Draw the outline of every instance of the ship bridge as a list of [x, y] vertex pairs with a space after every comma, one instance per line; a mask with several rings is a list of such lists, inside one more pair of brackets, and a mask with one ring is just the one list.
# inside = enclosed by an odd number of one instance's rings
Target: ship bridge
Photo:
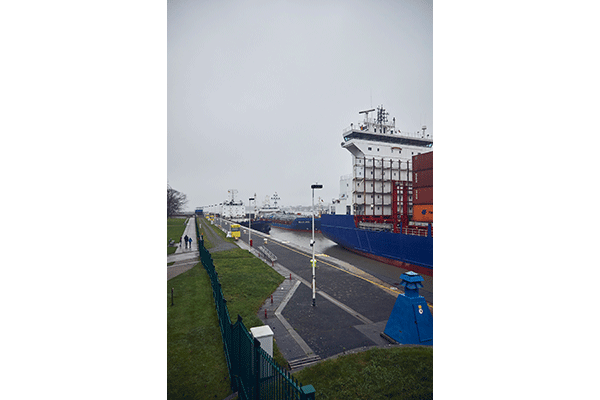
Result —
[[[347, 142], [354, 139], [401, 145], [408, 145], [428, 148], [432, 147], [433, 139], [426, 137], [422, 137], [387, 134], [379, 134], [353, 130], [343, 136], [345, 142]], [[341, 143], [343, 147], [345, 147], [345, 143]]]
[[[419, 132], [402, 132], [396, 128], [395, 117], [390, 124], [387, 119], [388, 112], [381, 106], [377, 108], [358, 112], [366, 115], [364, 121], [356, 125], [352, 124], [343, 131], [343, 141], [340, 145], [352, 154], [352, 180], [346, 178], [341, 184], [344, 204], [340, 201], [340, 211], [353, 215], [371, 218], [362, 222], [380, 224], [383, 220], [373, 220], [372, 218], [394, 219], [402, 202], [402, 213], [407, 216], [412, 215], [412, 167], [413, 157], [433, 151], [433, 136], [424, 124]], [[377, 118], [371, 120], [367, 113], [377, 111]], [[389, 226], [375, 225], [375, 227], [389, 229]]]
[[[376, 109], [360, 111], [359, 114], [365, 114], [365, 119], [356, 127], [352, 124], [344, 130], [343, 135], [344, 142], [341, 143], [342, 147], [347, 148], [354, 156], [363, 156], [364, 149], [361, 151], [360, 147], [366, 142], [370, 142], [376, 145], [379, 144], [392, 149], [391, 155], [394, 149], [401, 150], [402, 146], [408, 146], [413, 147], [415, 151], [424, 150], [432, 147], [433, 143], [433, 139], [431, 134], [426, 132], [427, 127], [424, 125], [421, 130], [413, 133], [407, 132], [402, 132], [398, 129], [396, 129], [395, 118], [389, 123], [387, 116], [389, 115], [381, 105]], [[376, 110], [376, 118], [369, 118], [369, 113]]]

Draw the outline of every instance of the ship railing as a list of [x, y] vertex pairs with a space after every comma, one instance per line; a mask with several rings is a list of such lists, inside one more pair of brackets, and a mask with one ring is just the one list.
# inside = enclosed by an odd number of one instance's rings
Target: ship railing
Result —
[[[425, 229], [421, 228], [415, 228], [403, 227], [402, 229], [402, 233], [408, 235], [418, 236], [427, 237], [428, 235], [428, 231], [425, 227]], [[433, 237], [433, 227], [431, 227], [431, 237]]]
[[[410, 132], [408, 131], [401, 131], [396, 130], [393, 126], [385, 124], [384, 126], [388, 127], [393, 132], [392, 135], [410, 138], [427, 139], [433, 139], [433, 135], [431, 132], [423, 133], [423, 131]], [[365, 125], [362, 123], [357, 124], [349, 126], [343, 130], [342, 134], [345, 135], [355, 130], [361, 130], [360, 128]], [[369, 132], [365, 130], [365, 132], [370, 133], [380, 133], [378, 132]]]
[[377, 158], [374, 157], [370, 158], [365, 157], [363, 158], [355, 158], [354, 168], [355, 167], [380, 168], [399, 170], [397, 169], [405, 170], [409, 168], [408, 161], [399, 160], [395, 159]]
[[[381, 231], [388, 231], [395, 230], [400, 228], [399, 220], [394, 227], [394, 222], [391, 215], [366, 215], [362, 214], [358, 215], [354, 214], [356, 226], [362, 229]], [[416, 225], [412, 225], [402, 227], [402, 233], [408, 235], [427, 237], [428, 235], [428, 230], [430, 230], [430, 236], [433, 237], [433, 226], [425, 223], [415, 222]]]

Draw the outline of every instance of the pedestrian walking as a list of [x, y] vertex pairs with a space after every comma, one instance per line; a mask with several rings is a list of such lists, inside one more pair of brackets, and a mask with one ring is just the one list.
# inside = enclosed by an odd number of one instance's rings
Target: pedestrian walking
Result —
[[189, 240], [189, 246], [191, 250], [192, 243], [192, 239], [190, 236], [188, 240]]
[[180, 237], [180, 249], [183, 243], [183, 237]]
[[187, 250], [188, 246], [188, 237], [186, 234], [184, 238], [185, 240], [185, 247]]

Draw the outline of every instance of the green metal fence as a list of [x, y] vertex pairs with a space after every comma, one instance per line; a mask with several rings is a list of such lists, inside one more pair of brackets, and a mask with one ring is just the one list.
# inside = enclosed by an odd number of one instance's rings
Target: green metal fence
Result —
[[198, 218], [196, 218], [197, 241], [199, 249], [201, 261], [210, 278], [223, 341], [224, 352], [226, 357], [232, 389], [237, 392], [240, 399], [247, 400], [272, 399], [315, 400], [315, 391], [312, 385], [303, 386], [286, 370], [277, 364], [270, 355], [260, 347], [260, 342], [254, 338], [242, 322], [242, 317], [238, 315], [236, 323], [232, 324], [218, 277], [210, 253], [204, 248], [198, 224]]

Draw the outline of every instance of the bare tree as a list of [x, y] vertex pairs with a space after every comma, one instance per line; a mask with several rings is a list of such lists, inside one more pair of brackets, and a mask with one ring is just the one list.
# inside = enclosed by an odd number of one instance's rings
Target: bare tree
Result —
[[187, 202], [187, 199], [185, 194], [179, 192], [168, 185], [167, 188], [167, 216], [168, 218], [181, 211], [182, 211], [183, 207]]

